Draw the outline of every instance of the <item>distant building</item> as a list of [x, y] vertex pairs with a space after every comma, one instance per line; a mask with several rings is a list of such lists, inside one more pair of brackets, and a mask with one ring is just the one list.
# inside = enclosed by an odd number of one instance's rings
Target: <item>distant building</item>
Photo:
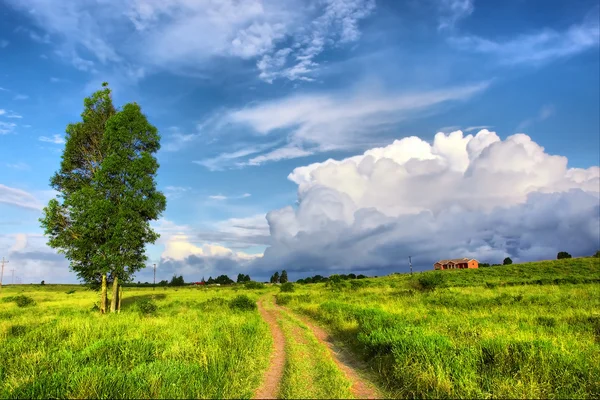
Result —
[[469, 269], [478, 268], [479, 264], [477, 260], [473, 259], [463, 258], [458, 259], [454, 259], [440, 260], [434, 264], [434, 270], [458, 269]]

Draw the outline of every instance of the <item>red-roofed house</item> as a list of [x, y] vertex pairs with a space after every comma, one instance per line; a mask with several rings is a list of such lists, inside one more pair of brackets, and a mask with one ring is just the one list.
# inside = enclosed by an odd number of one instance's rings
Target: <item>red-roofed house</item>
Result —
[[434, 264], [434, 270], [458, 269], [467, 269], [478, 268], [478, 261], [474, 259], [462, 258], [458, 259], [454, 259], [440, 260]]

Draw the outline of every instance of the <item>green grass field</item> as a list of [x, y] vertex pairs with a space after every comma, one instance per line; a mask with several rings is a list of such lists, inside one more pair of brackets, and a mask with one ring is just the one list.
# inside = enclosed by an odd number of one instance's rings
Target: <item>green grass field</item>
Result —
[[[301, 286], [294, 294], [277, 294], [278, 303], [320, 321], [346, 343], [378, 373], [379, 383], [392, 397], [465, 398], [598, 398], [600, 394], [600, 261], [596, 258], [582, 258], [467, 270], [454, 270], [362, 280], [335, 285], [318, 284]], [[433, 290], [420, 290], [419, 278], [442, 275], [442, 287]]]
[[[255, 300], [265, 296], [268, 307], [275, 301], [286, 309], [277, 320], [286, 340], [286, 359], [279, 398], [350, 398], [349, 383], [298, 316], [308, 317], [329, 331], [375, 378], [375, 383], [387, 397], [414, 398], [599, 398], [600, 390], [600, 259], [583, 258], [468, 270], [432, 272], [320, 284], [296, 285], [294, 293], [280, 293], [277, 286], [252, 291], [241, 287], [158, 289], [125, 288], [122, 313], [102, 316], [94, 308], [100, 295], [81, 286], [26, 285], [4, 286], [0, 295], [0, 398], [250, 398], [261, 383], [269, 362], [272, 340], [268, 326], [257, 311], [231, 309], [230, 301], [241, 293]], [[20, 295], [34, 300], [31, 305]]]
[[[237, 294], [231, 289], [170, 289], [144, 290], [127, 289], [123, 301], [123, 311], [118, 315], [101, 315], [91, 309], [99, 295], [81, 287], [49, 286], [41, 287], [18, 286], [2, 288], [0, 305], [0, 398], [173, 398], [224, 397], [249, 398], [260, 381], [267, 362], [271, 343], [268, 328], [256, 311], [232, 311], [226, 302]], [[157, 312], [145, 315], [139, 311], [136, 301], [156, 297]], [[9, 297], [22, 294], [33, 298], [37, 304], [19, 308]], [[258, 294], [249, 294], [256, 299]]]

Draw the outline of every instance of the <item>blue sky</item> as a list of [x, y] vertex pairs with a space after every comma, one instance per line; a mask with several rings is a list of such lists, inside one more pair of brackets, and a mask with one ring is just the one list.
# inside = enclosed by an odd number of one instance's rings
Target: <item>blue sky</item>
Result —
[[[42, 206], [54, 195], [47, 182], [59, 165], [66, 124], [79, 120], [83, 98], [109, 81], [117, 106], [135, 100], [162, 134], [158, 183], [168, 197], [167, 210], [155, 226], [163, 237], [147, 251], [163, 279], [177, 272], [190, 279], [247, 271], [260, 280], [285, 267], [294, 279], [313, 273], [364, 271], [376, 275], [405, 269], [404, 259], [411, 254], [418, 269], [428, 269], [434, 257], [474, 257], [493, 263], [507, 254], [520, 261], [554, 256], [558, 246], [572, 238], [571, 252], [584, 254], [600, 246], [598, 228], [600, 106], [598, 1], [524, 1], [488, 2], [473, 0], [374, 1], [370, 0], [272, 0], [175, 1], [133, 0], [117, 5], [107, 1], [1, 0], [0, 13], [0, 254], [9, 258], [22, 282], [75, 281], [66, 261], [47, 247], [37, 220]], [[434, 235], [457, 228], [451, 217], [468, 223], [452, 241]], [[473, 199], [457, 194], [459, 189], [474, 192]], [[143, 270], [137, 278], [147, 281], [152, 272]], [[437, 245], [423, 246], [422, 241], [436, 237]], [[563, 213], [551, 212], [557, 204], [567, 205]], [[539, 234], [551, 226], [555, 235]], [[443, 196], [436, 187], [452, 192]]]

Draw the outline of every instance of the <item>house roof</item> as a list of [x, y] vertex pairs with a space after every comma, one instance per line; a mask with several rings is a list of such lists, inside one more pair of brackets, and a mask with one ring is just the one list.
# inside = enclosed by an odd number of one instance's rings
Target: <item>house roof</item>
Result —
[[468, 262], [472, 260], [476, 261], [478, 260], [466, 258], [459, 258], [457, 259], [447, 259], [438, 261], [436, 264], [444, 264], [453, 263], [455, 264], [460, 263], [464, 263]]

